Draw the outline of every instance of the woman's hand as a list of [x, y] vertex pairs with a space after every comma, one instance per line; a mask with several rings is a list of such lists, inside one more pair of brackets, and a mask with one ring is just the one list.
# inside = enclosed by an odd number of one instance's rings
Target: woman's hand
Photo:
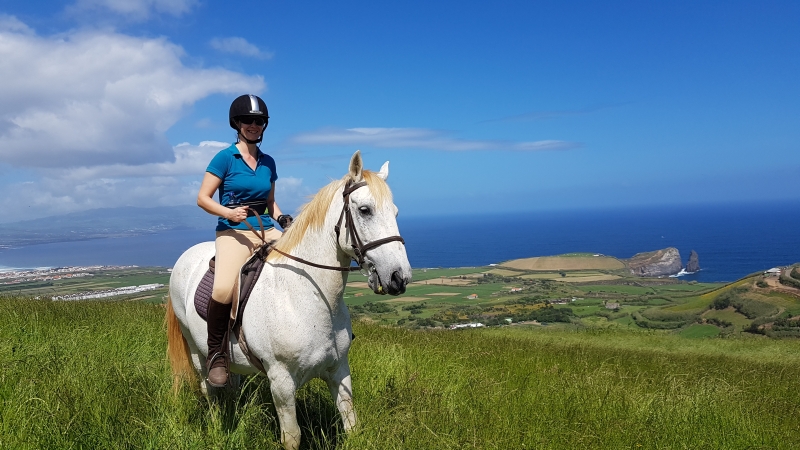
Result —
[[213, 194], [221, 187], [222, 179], [206, 171], [198, 193], [197, 203], [201, 208], [210, 214], [227, 219], [233, 222], [240, 222], [246, 220], [248, 209], [244, 206], [232, 209], [223, 206], [213, 199]]
[[224, 217], [232, 222], [242, 222], [247, 219], [248, 213], [248, 207], [238, 207], [234, 209], [228, 209], [228, 214]]

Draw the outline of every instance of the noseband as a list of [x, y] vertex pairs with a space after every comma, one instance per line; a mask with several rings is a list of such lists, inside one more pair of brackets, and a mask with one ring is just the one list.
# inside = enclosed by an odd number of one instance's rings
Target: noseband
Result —
[[342, 221], [344, 220], [347, 231], [347, 236], [350, 241], [355, 257], [351, 258], [358, 263], [358, 267], [351, 267], [329, 266], [314, 263], [286, 253], [275, 248], [271, 249], [282, 255], [293, 260], [315, 267], [319, 268], [346, 272], [364, 269], [366, 252], [389, 242], [398, 241], [405, 244], [404, 239], [398, 235], [379, 239], [371, 242], [365, 243], [362, 241], [355, 227], [349, 204], [349, 197], [351, 193], [358, 189], [368, 185], [365, 181], [354, 183], [350, 180], [343, 191], [343, 208], [336, 225], [334, 228], [338, 242], [340, 237]]

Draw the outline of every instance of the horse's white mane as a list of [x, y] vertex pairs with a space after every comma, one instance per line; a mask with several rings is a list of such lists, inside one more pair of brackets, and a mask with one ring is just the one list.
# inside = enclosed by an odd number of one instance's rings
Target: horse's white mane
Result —
[[[340, 180], [335, 180], [319, 190], [308, 203], [302, 206], [300, 212], [292, 225], [278, 241], [275, 247], [284, 252], [289, 252], [297, 246], [309, 230], [319, 230], [324, 223], [334, 196], [342, 189], [347, 182], [354, 181], [352, 175], [348, 174]], [[361, 174], [376, 202], [376, 206], [380, 209], [384, 202], [392, 202], [392, 194], [387, 184], [379, 173], [363, 170]], [[276, 252], [272, 252], [267, 259], [273, 259], [281, 256]]]

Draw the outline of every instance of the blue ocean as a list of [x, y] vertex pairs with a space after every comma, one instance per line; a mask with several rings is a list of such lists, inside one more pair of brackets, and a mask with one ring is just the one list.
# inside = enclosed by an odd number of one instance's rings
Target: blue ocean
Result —
[[[684, 206], [525, 213], [481, 214], [454, 216], [399, 218], [400, 231], [405, 239], [410, 262], [415, 268], [481, 266], [518, 258], [588, 251], [627, 259], [637, 253], [669, 247], [679, 248], [685, 266], [691, 250], [698, 252], [701, 271], [681, 278], [686, 280], [709, 281], [732, 281], [751, 273], [777, 266], [800, 262], [800, 202]], [[214, 239], [214, 232], [210, 229], [172, 231], [126, 238], [88, 240], [37, 245], [0, 251], [0, 268], [26, 268], [77, 265], [129, 265], [170, 267], [185, 249], [196, 243]]]

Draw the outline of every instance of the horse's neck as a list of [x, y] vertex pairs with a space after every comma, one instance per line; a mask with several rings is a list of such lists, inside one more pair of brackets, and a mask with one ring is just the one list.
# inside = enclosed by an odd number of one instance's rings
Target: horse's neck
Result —
[[[322, 226], [317, 229], [310, 227], [306, 232], [300, 242], [290, 253], [294, 256], [319, 264], [335, 267], [349, 267], [351, 258], [340, 250], [334, 230], [343, 206], [343, 200], [340, 193], [337, 193], [329, 208]], [[280, 262], [292, 265], [304, 271], [313, 279], [314, 283], [325, 297], [337, 302], [342, 295], [347, 278], [347, 272], [341, 272], [334, 270], [317, 268], [283, 257]], [[341, 232], [346, 232], [343, 228]]]

